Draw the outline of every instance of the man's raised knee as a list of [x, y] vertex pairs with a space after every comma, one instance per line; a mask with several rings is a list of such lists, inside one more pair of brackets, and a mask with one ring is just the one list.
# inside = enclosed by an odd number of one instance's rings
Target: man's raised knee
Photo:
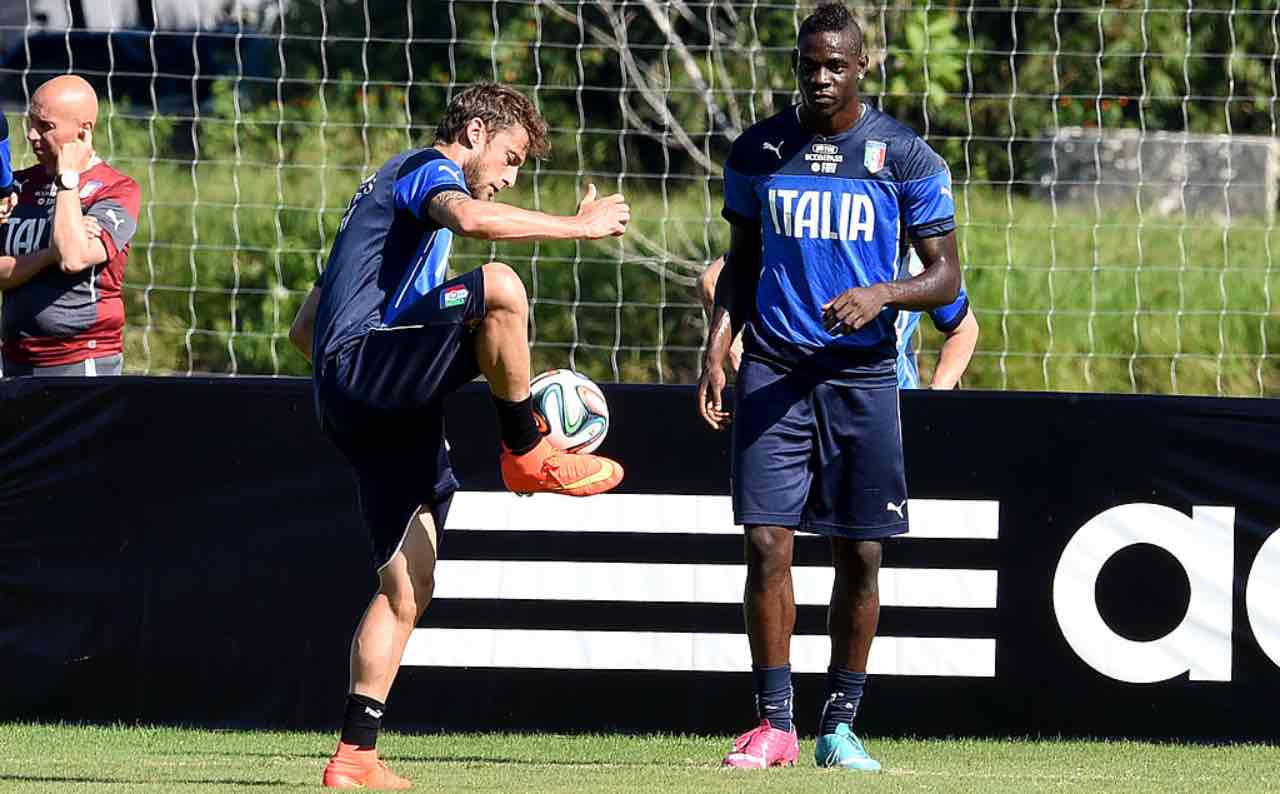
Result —
[[528, 300], [523, 282], [515, 271], [506, 264], [498, 262], [490, 262], [483, 266], [485, 286], [485, 303], [486, 311], [498, 310], [525, 313], [528, 309]]

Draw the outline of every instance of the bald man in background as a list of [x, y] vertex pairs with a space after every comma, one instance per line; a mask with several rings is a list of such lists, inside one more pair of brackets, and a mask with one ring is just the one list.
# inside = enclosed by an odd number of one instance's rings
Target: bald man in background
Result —
[[90, 83], [75, 75], [62, 75], [42, 84], [33, 96], [28, 113], [27, 139], [39, 163], [13, 174], [18, 201], [0, 228], [0, 334], [4, 376], [119, 374], [123, 368], [124, 309], [121, 291], [128, 251], [137, 226], [141, 194], [137, 183], [96, 156], [92, 143], [99, 101]]

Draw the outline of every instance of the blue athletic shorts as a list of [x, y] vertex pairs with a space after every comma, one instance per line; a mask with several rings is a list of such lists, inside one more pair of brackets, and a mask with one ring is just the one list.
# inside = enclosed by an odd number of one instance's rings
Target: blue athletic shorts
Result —
[[836, 378], [806, 370], [791, 370], [752, 358], [743, 358], [737, 378], [733, 420], [732, 487], [735, 520], [741, 525], [769, 525], [789, 527], [824, 535], [865, 540], [882, 538], [907, 532], [906, 489], [896, 377]]
[[401, 546], [410, 521], [424, 505], [431, 508], [438, 532], [442, 533], [451, 497], [458, 487], [449, 458], [445, 436], [443, 400], [478, 375], [473, 324], [484, 316], [484, 271], [477, 269], [451, 280], [428, 292], [397, 317], [394, 325], [376, 327], [321, 361], [316, 369], [317, 411], [322, 428], [355, 469], [361, 513], [371, 535], [375, 567], [384, 568]]

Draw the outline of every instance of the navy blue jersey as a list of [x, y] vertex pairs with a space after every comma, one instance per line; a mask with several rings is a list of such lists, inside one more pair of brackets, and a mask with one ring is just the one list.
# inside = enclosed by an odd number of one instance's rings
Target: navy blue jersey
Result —
[[761, 228], [763, 248], [756, 303], [746, 329], [744, 353], [792, 365], [807, 362], [838, 372], [893, 371], [896, 310], [888, 308], [862, 330], [835, 337], [824, 329], [822, 306], [846, 290], [896, 279], [899, 262], [910, 240], [946, 234], [956, 228], [949, 172], [941, 158], [913, 131], [877, 110], [864, 106], [862, 115], [850, 129], [833, 136], [818, 135], [802, 127], [796, 106], [750, 127], [734, 142], [724, 175], [724, 216], [732, 223]]
[[8, 123], [4, 115], [0, 112], [0, 198], [7, 196], [13, 189], [13, 174], [10, 145], [8, 140], [9, 136], [9, 130]]
[[[920, 387], [917, 358], [914, 346], [914, 336], [920, 322], [922, 312], [904, 310], [899, 312], [896, 323], [897, 343], [897, 369], [899, 389], [914, 389]], [[962, 285], [956, 298], [952, 303], [927, 311], [936, 330], [946, 333], [956, 328], [964, 319], [970, 308], [969, 299], [965, 289]], [[899, 279], [907, 279], [923, 273], [923, 264], [912, 249], [902, 260]]]
[[360, 185], [343, 217], [325, 269], [318, 283], [322, 290], [315, 323], [313, 361], [323, 362], [325, 356], [374, 328], [394, 325], [398, 316], [447, 279], [447, 260], [453, 233], [432, 220], [427, 213], [430, 201], [440, 192], [454, 190], [469, 194], [460, 166], [433, 148], [406, 151], [393, 157]]

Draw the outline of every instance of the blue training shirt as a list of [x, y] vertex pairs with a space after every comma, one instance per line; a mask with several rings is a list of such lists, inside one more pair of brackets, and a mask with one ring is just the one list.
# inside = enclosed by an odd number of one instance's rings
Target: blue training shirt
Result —
[[428, 216], [429, 202], [440, 192], [454, 190], [469, 194], [461, 167], [433, 148], [406, 151], [393, 157], [360, 185], [343, 217], [324, 272], [318, 282], [322, 290], [315, 323], [313, 359], [319, 365], [327, 355], [375, 328], [390, 325], [421, 297], [447, 280], [447, 261], [453, 234]]
[[941, 158], [912, 130], [879, 111], [864, 105], [861, 117], [850, 129], [833, 136], [818, 135], [802, 127], [796, 105], [751, 127], [734, 142], [724, 174], [724, 216], [729, 222], [761, 228], [763, 252], [756, 303], [745, 330], [744, 353], [788, 365], [812, 363], [828, 370], [853, 374], [889, 372], [896, 355], [895, 309], [886, 308], [876, 320], [854, 333], [835, 337], [824, 329], [822, 305], [848, 289], [893, 280], [909, 240], [947, 234], [956, 228], [949, 172]]
[[9, 128], [7, 120], [4, 115], [0, 112], [0, 198], [8, 196], [13, 187], [13, 172], [10, 145], [8, 140], [9, 136]]
[[[899, 389], [914, 389], [920, 387], [917, 358], [914, 348], [914, 335], [920, 323], [921, 312], [904, 310], [899, 312], [895, 325], [897, 336], [897, 376]], [[946, 333], [957, 327], [963, 320], [970, 308], [969, 299], [962, 285], [958, 295], [952, 303], [928, 311], [934, 326], [941, 332]], [[911, 278], [923, 272], [923, 264], [912, 248], [900, 261], [899, 279]]]

